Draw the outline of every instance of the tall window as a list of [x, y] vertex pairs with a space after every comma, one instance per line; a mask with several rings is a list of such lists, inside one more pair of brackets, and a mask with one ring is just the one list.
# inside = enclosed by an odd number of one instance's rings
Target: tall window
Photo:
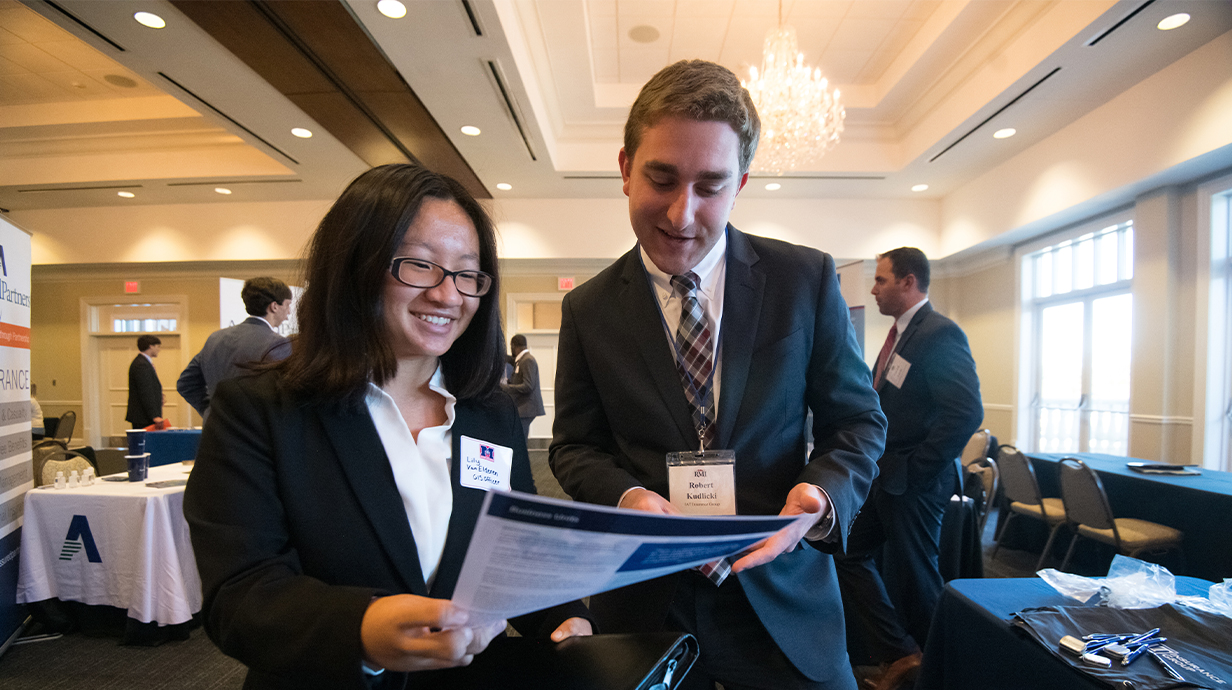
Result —
[[1029, 417], [1031, 448], [1043, 452], [1090, 452], [1123, 455], [1128, 451], [1132, 314], [1133, 237], [1132, 222], [1126, 221], [1053, 244], [1023, 257], [1024, 316], [1028, 320], [1026, 345], [1031, 357], [1028, 382], [1032, 394]]
[[1232, 189], [1212, 195], [1211, 221], [1210, 286], [1208, 321], [1208, 349], [1204, 465], [1210, 469], [1232, 470]]

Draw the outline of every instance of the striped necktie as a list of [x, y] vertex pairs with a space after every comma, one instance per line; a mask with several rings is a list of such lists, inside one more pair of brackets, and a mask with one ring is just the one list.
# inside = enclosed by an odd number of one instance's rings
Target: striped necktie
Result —
[[712, 387], [712, 376], [714, 365], [714, 351], [712, 333], [707, 317], [696, 296], [698, 277], [692, 271], [685, 274], [670, 277], [675, 293], [681, 298], [681, 313], [675, 339], [677, 352], [676, 363], [686, 397], [689, 403], [695, 428], [698, 432], [700, 444], [703, 448], [710, 447], [714, 437], [714, 399]]

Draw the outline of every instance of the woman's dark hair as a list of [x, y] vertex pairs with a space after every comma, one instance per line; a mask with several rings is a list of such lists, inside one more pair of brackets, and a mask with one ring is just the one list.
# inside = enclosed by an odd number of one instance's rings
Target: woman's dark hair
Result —
[[440, 359], [447, 389], [459, 399], [483, 398], [495, 392], [503, 369], [504, 347], [498, 304], [500, 286], [494, 227], [486, 212], [459, 182], [414, 164], [394, 164], [373, 168], [354, 180], [324, 216], [310, 242], [304, 268], [305, 289], [298, 302], [297, 315], [299, 330], [289, 357], [274, 367], [282, 371], [285, 386], [314, 400], [343, 400], [354, 405], [362, 402], [369, 380], [380, 386], [395, 376], [397, 365], [384, 315], [384, 290], [394, 254], [427, 198], [455, 201], [471, 220], [478, 234], [480, 269], [493, 277], [493, 283], [468, 327]]

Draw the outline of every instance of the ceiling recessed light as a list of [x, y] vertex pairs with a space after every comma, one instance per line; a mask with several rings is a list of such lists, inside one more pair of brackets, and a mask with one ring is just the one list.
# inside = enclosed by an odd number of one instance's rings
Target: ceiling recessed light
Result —
[[291, 133], [295, 136], [301, 138], [310, 138], [314, 135], [310, 130], [302, 128], [292, 128]]
[[1005, 128], [997, 131], [993, 134], [994, 138], [1001, 139], [1012, 137], [1016, 134], [1016, 129], [1012, 128]]
[[115, 74], [108, 74], [103, 77], [104, 81], [115, 86], [123, 88], [134, 88], [138, 85], [136, 81], [128, 77]]
[[929, 189], [929, 185], [925, 184], [917, 184], [911, 187], [911, 191], [916, 192], [920, 192], [925, 191]]
[[1188, 13], [1178, 13], [1166, 17], [1157, 24], [1157, 28], [1165, 31], [1177, 28], [1186, 24], [1191, 18]]
[[775, 191], [781, 189], [781, 184], [776, 182], [772, 182], [765, 185], [765, 189], [769, 191]]
[[628, 32], [628, 35], [631, 40], [637, 43], [648, 44], [657, 41], [661, 35], [658, 29], [649, 25], [640, 25], [632, 27]]
[[213, 190], [217, 193], [223, 195], [228, 195], [232, 194], [232, 190], [222, 187], [217, 187]]
[[512, 189], [512, 185], [507, 183], [499, 183], [496, 185], [497, 189], [504, 191], [508, 191]]
[[385, 16], [394, 19], [400, 19], [406, 15], [406, 8], [404, 4], [398, 0], [380, 0], [377, 4], [378, 11]]
[[461, 127], [461, 132], [466, 135], [471, 136], [477, 136], [481, 134], [481, 130], [477, 127], [469, 125]]
[[147, 12], [138, 12], [134, 14], [134, 19], [139, 23], [149, 28], [160, 29], [166, 27], [166, 22], [159, 16], [155, 14]]
[[134, 198], [135, 194], [131, 192], [125, 191], [120, 191], [116, 194], [123, 198]]

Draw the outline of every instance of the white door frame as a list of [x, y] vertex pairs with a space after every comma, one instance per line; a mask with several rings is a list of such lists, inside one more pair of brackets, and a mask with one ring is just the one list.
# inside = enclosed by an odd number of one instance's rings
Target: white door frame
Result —
[[[80, 298], [80, 317], [79, 328], [81, 357], [83, 414], [81, 419], [82, 437], [85, 443], [96, 448], [104, 447], [101, 434], [104, 404], [98, 383], [99, 371], [99, 343], [101, 338], [136, 337], [136, 334], [114, 334], [102, 329], [98, 319], [98, 308], [118, 304], [144, 302], [164, 304], [175, 304], [180, 315], [177, 319], [177, 331], [165, 333], [178, 336], [180, 344], [180, 356], [179, 369], [186, 367], [194, 350], [190, 341], [187, 319], [189, 303], [188, 295], [112, 295]], [[181, 415], [189, 418], [170, 421], [176, 426], [189, 426], [191, 422], [190, 412], [182, 411]]]

